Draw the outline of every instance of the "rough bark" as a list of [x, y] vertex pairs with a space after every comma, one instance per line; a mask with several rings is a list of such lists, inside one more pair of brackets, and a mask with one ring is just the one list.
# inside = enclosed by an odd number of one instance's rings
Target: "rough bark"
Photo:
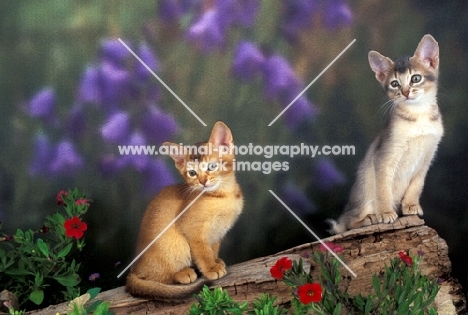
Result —
[[[416, 255], [418, 251], [424, 252], [424, 258], [420, 266], [422, 273], [434, 278], [444, 279], [435, 303], [440, 314], [466, 314], [466, 301], [460, 285], [457, 281], [450, 276], [451, 264], [448, 255], [448, 248], [446, 243], [433, 229], [424, 225], [424, 221], [416, 216], [401, 217], [394, 224], [381, 224], [353, 230], [324, 239], [340, 245], [343, 249], [343, 261], [353, 270], [357, 277], [352, 276], [350, 272], [342, 268], [342, 285], [352, 296], [361, 293], [365, 295], [372, 291], [371, 279], [373, 274], [384, 270], [386, 262], [397, 255], [399, 251], [409, 252]], [[280, 281], [276, 281], [270, 276], [269, 269], [280, 257], [287, 256], [294, 260], [305, 254], [317, 251], [320, 244], [315, 242], [306, 244], [269, 256], [255, 259], [228, 267], [228, 275], [221, 279], [212, 283], [210, 287], [223, 287], [237, 301], [251, 301], [262, 293], [268, 292], [278, 296], [277, 303], [286, 305], [291, 299], [290, 289]], [[117, 315], [124, 314], [185, 314], [195, 299], [189, 299], [183, 302], [173, 303], [134, 298], [125, 292], [124, 286], [101, 293], [97, 298], [111, 302], [111, 308]], [[31, 314], [41, 315], [61, 313], [66, 311], [66, 304], [60, 304]], [[318, 275], [319, 269], [307, 264], [314, 278]]]

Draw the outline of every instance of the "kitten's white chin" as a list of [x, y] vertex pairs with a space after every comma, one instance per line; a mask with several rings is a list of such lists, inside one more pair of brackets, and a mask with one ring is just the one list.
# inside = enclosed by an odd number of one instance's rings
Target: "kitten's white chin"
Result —
[[400, 102], [401, 103], [405, 103], [409, 104], [419, 102], [419, 98], [407, 98], [409, 99], [405, 99]]
[[210, 192], [214, 191], [218, 189], [220, 184], [220, 181], [219, 180], [217, 181], [212, 185], [210, 186], [204, 186], [203, 190], [209, 192]]

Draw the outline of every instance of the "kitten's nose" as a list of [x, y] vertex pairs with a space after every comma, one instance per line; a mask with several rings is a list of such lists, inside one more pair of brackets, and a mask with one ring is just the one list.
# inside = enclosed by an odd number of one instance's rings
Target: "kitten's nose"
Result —
[[410, 91], [409, 90], [405, 91], [403, 89], [402, 94], [407, 98], [408, 98]]
[[201, 184], [204, 186], [206, 186], [207, 180], [207, 178], [199, 178], [200, 185]]

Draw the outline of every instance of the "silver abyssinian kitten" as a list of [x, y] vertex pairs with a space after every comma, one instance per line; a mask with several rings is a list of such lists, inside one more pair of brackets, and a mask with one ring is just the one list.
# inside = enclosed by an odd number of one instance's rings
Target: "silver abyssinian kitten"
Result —
[[401, 57], [393, 61], [375, 51], [370, 51], [368, 55], [370, 66], [390, 99], [391, 111], [388, 124], [372, 143], [358, 169], [356, 181], [351, 190], [349, 201], [338, 221], [328, 220], [331, 226], [330, 233], [334, 234], [373, 224], [394, 222], [398, 216], [397, 211], [405, 215], [422, 215], [423, 211], [418, 201], [423, 188], [425, 177], [443, 134], [442, 120], [437, 103], [437, 86], [439, 67], [439, 45], [431, 35], [424, 35], [412, 57]]

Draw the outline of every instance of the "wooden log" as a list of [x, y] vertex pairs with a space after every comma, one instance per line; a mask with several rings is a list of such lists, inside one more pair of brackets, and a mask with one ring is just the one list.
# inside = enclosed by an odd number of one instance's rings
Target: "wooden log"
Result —
[[[404, 251], [413, 254], [424, 253], [424, 258], [420, 265], [420, 269], [422, 273], [442, 281], [440, 290], [436, 298], [435, 305], [440, 315], [466, 314], [466, 301], [460, 284], [450, 276], [451, 264], [448, 255], [448, 248], [446, 242], [432, 229], [424, 225], [424, 221], [416, 216], [400, 217], [394, 224], [380, 224], [353, 230], [323, 239], [340, 245], [343, 249], [343, 260], [358, 277], [354, 277], [346, 268], [341, 268], [342, 278], [342, 286], [353, 296], [359, 293], [366, 295], [372, 291], [371, 279], [373, 274], [383, 271], [386, 263], [396, 256], [399, 251]], [[255, 259], [228, 267], [228, 274], [223, 278], [212, 283], [210, 287], [223, 287], [235, 301], [250, 301], [264, 293], [278, 296], [277, 304], [287, 304], [291, 299], [291, 293], [290, 288], [270, 276], [269, 270], [279, 258], [286, 256], [296, 260], [300, 257], [306, 256], [318, 250], [320, 243], [315, 242], [298, 246], [270, 256]], [[126, 293], [124, 286], [98, 294], [98, 299], [110, 301], [112, 309], [116, 315], [131, 314], [186, 314], [191, 304], [196, 301], [192, 298], [179, 302], [164, 302], [135, 298]], [[67, 303], [49, 307], [43, 310], [29, 313], [39, 315], [46, 315], [66, 312]], [[304, 267], [309, 269], [313, 277], [317, 278], [319, 270], [314, 264], [307, 263]]]

